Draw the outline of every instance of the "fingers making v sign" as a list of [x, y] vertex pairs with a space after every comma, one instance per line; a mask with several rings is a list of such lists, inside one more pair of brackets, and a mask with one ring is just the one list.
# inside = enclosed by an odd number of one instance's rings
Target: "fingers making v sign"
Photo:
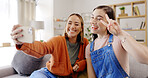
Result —
[[106, 26], [108, 31], [112, 34], [118, 36], [121, 32], [122, 31], [117, 21], [110, 19], [106, 13], [105, 16], [105, 17], [107, 21], [107, 23], [102, 20], [101, 19], [101, 23], [105, 25]]

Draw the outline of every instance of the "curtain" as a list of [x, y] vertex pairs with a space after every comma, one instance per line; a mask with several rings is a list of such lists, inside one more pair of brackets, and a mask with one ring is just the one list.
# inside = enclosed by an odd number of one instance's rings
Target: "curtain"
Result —
[[3, 43], [11, 43], [11, 45], [14, 45], [14, 43], [12, 39], [11, 38], [10, 34], [13, 26], [16, 24], [26, 25], [30, 25], [30, 21], [31, 21], [35, 19], [35, 15], [36, 1], [34, 0], [0, 0], [0, 16], [1, 14], [0, 23], [0, 27], [1, 25], [0, 32], [0, 45], [1, 47]]
[[17, 0], [0, 0], [0, 16], [1, 14], [0, 21], [0, 28], [1, 26], [0, 31], [0, 46], [2, 46], [2, 43], [13, 43], [13, 42], [10, 35], [13, 25], [18, 23], [17, 20]]
[[33, 20], [35, 20], [35, 16], [36, 6], [36, 1], [34, 0], [18, 0], [18, 24], [25, 26], [30, 26], [30, 22]]

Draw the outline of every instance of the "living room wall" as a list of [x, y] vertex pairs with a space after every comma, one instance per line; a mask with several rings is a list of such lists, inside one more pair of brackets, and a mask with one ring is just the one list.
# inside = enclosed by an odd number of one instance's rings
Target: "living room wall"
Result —
[[70, 15], [73, 11], [75, 8], [73, 8], [74, 4], [73, 4], [75, 0], [54, 0], [53, 4], [54, 2], [53, 13], [54, 18], [68, 17], [68, 15]]
[[[122, 3], [127, 2], [138, 1], [140, 0], [53, 0], [53, 6], [52, 4], [53, 8], [52, 10], [53, 16], [52, 15], [53, 19], [58, 18], [67, 18], [69, 14], [70, 16], [70, 14], [75, 12], [78, 13], [83, 13], [92, 12], [93, 8], [94, 8], [99, 5], [104, 5], [104, 4], [108, 5]], [[46, 6], [46, 10], [49, 10], [48, 7], [51, 7], [50, 2], [44, 2], [44, 4], [48, 5]], [[52, 27], [53, 29], [51, 30], [50, 31], [50, 35], [52, 32], [52, 37], [54, 33], [54, 30], [53, 32], [54, 28], [54, 23], [49, 24], [53, 26]], [[46, 11], [42, 14], [48, 15], [49, 14], [45, 13]], [[45, 9], [45, 5], [44, 7], [41, 7]], [[49, 28], [46, 29], [49, 31]], [[51, 29], [51, 26], [49, 26], [50, 28]], [[40, 0], [41, 3], [42, 0]], [[47, 32], [46, 34], [48, 35]], [[49, 38], [44, 38], [47, 39]], [[142, 34], [141, 36], [143, 36]]]
[[[74, 0], [74, 7], [73, 5], [74, 9], [73, 11], [81, 13], [85, 13], [92, 12], [93, 9], [99, 5], [110, 5], [114, 4], [123, 3], [135, 1], [142, 1], [140, 0], [90, 0], [92, 1], [88, 0]], [[142, 34], [138, 35], [139, 37], [143, 38], [144, 36], [145, 35]], [[134, 33], [130, 32], [130, 33], [134, 34], [132, 33], [137, 34], [139, 33], [137, 32], [132, 32]], [[138, 22], [138, 21], [134, 21], [136, 25], [136, 22]], [[143, 12], [145, 9], [146, 8], [143, 8]], [[134, 24], [133, 22], [133, 26], [136, 26]], [[147, 31], [147, 35], [148, 37], [148, 33]], [[147, 3], [148, 5], [148, 0]], [[143, 13], [142, 11], [141, 13]], [[147, 7], [148, 9], [148, 6]], [[148, 16], [148, 13], [147, 14]], [[148, 20], [147, 21], [148, 23]], [[148, 28], [147, 29], [148, 31]], [[148, 42], [148, 39], [147, 40]]]
[[72, 14], [73, 8], [73, 0], [40, 0], [37, 2], [36, 15], [36, 20], [43, 21], [45, 22], [45, 27], [44, 32], [42, 38], [43, 36], [43, 40], [45, 40], [45, 41], [54, 36], [54, 23], [53, 19], [58, 18], [67, 18], [67, 17], [71, 12]]
[[53, 25], [53, 0], [38, 0], [36, 8], [36, 20], [39, 21], [44, 21], [44, 31], [42, 33], [42, 39], [46, 41], [47, 40], [52, 37], [53, 37], [54, 34], [53, 31], [54, 33], [53, 28], [54, 28]]

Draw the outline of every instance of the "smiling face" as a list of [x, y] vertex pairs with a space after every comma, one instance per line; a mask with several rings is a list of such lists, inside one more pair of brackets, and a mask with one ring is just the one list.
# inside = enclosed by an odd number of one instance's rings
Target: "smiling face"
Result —
[[73, 15], [69, 17], [66, 24], [66, 32], [68, 36], [68, 38], [77, 38], [77, 36], [82, 30], [81, 21], [78, 16], [74, 15]]
[[92, 27], [91, 28], [91, 32], [94, 34], [98, 34], [107, 33], [107, 27], [100, 22], [100, 20], [102, 20], [106, 22], [105, 14], [106, 14], [103, 9], [95, 9], [92, 14], [91, 17], [90, 22]]

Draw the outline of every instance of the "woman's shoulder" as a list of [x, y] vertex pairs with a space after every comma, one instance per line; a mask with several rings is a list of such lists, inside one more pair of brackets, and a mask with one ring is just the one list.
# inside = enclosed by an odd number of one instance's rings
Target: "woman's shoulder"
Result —
[[66, 37], [62, 36], [55, 36], [52, 38], [57, 39], [64, 39]]
[[87, 45], [89, 44], [89, 42], [87, 38], [83, 38], [83, 42]]
[[85, 51], [85, 55], [86, 59], [91, 58], [90, 53], [90, 42], [86, 47]]
[[85, 47], [88, 49], [90, 48], [90, 43]]
[[83, 39], [84, 41], [88, 41], [88, 39], [84, 37]]

